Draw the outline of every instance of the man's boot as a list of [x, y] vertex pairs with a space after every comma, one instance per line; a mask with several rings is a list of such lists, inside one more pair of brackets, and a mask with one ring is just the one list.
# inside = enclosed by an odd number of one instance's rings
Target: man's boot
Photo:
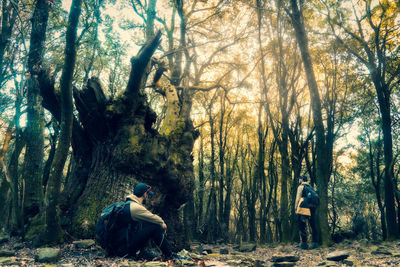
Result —
[[173, 257], [172, 256], [173, 254], [170, 246], [167, 240], [166, 239], [164, 234], [163, 234], [161, 242], [159, 246], [159, 247], [162, 252], [164, 257], [167, 258]]
[[136, 259], [138, 260], [142, 260], [151, 261], [160, 256], [158, 255], [157, 255], [150, 250], [141, 250], [139, 254], [137, 255]]
[[311, 249], [315, 249], [319, 248], [319, 244], [317, 242], [313, 242], [311, 248]]

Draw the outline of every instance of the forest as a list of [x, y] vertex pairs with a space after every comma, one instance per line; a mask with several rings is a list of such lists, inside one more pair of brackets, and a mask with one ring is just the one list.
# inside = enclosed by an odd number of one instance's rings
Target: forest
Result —
[[164, 218], [168, 227], [168, 237], [176, 250], [184, 248], [194, 241], [209, 243], [229, 243], [254, 242], [261, 244], [299, 242], [295, 205], [298, 176], [306, 175], [318, 191], [320, 202], [316, 214], [320, 246], [327, 247], [344, 239], [399, 240], [400, 234], [400, 2], [393, 0], [187, 0], [1, 0], [0, 29], [0, 232], [19, 237], [40, 246], [93, 237], [95, 224], [101, 210], [132, 192], [134, 185], [141, 182], [149, 184], [155, 193], [149, 204], [150, 210]]

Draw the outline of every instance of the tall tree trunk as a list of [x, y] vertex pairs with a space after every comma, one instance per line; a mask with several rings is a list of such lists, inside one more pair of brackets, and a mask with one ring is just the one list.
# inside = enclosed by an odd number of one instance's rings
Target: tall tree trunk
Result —
[[[265, 164], [265, 146], [268, 129], [267, 127], [262, 125], [262, 112], [265, 112], [265, 103], [260, 103], [260, 108], [258, 114], [258, 126], [257, 130], [258, 138], [258, 150], [257, 169], [257, 173], [259, 177], [259, 181], [261, 189], [260, 202], [260, 210], [259, 214], [260, 218], [260, 241], [265, 243], [266, 239], [266, 224], [268, 209], [266, 202], [266, 195], [267, 191], [266, 184], [266, 178], [264, 170]], [[265, 1], [257, 0], [256, 2], [257, 8], [258, 36], [258, 44], [261, 60], [261, 80], [260, 84], [262, 89], [261, 94], [262, 101], [267, 101], [268, 88], [267, 85], [265, 62], [264, 57], [264, 50], [262, 46], [262, 21], [264, 12]]]
[[229, 234], [231, 218], [230, 216], [231, 212], [232, 203], [231, 199], [233, 183], [233, 177], [234, 173], [232, 173], [232, 168], [227, 166], [226, 173], [226, 190], [224, 202], [224, 208], [223, 219], [225, 226], [225, 228], [224, 239], [229, 241], [230, 240], [230, 236]]
[[0, 199], [1, 203], [3, 203], [0, 207], [0, 211], [3, 216], [0, 216], [0, 226], [2, 229], [6, 229], [9, 219], [9, 209], [11, 202], [11, 192], [10, 185], [6, 179], [5, 178], [0, 180]]
[[282, 241], [286, 242], [290, 241], [290, 233], [289, 214], [290, 214], [288, 201], [289, 197], [288, 190], [288, 181], [290, 181], [291, 175], [289, 158], [288, 151], [288, 121], [285, 112], [283, 114], [281, 142], [278, 145], [281, 156], [281, 181], [280, 185], [281, 189], [281, 195], [280, 210], [282, 225]]
[[390, 111], [390, 95], [389, 90], [386, 86], [382, 86], [383, 81], [372, 75], [375, 86], [377, 92], [379, 105], [380, 108], [384, 148], [384, 160], [385, 164], [384, 177], [384, 189], [385, 193], [384, 196], [386, 211], [387, 235], [388, 240], [393, 240], [399, 237], [398, 229], [398, 225], [395, 206], [394, 187], [394, 183], [393, 179], [394, 175], [393, 170], [393, 152], [392, 129], [392, 125]]
[[240, 195], [239, 211], [238, 230], [241, 234], [240, 241], [246, 241], [250, 239], [249, 235], [251, 230], [252, 232], [254, 228], [250, 225], [251, 221], [249, 218], [251, 212], [249, 208], [250, 204], [249, 174], [247, 168], [247, 157], [248, 153], [245, 147], [246, 145], [242, 143], [240, 150], [240, 166], [238, 163], [236, 164], [238, 171], [238, 176], [241, 182]]
[[329, 229], [328, 216], [328, 184], [330, 175], [329, 170], [326, 166], [328, 162], [328, 155], [327, 146], [325, 140], [325, 131], [322, 116], [321, 102], [318, 89], [308, 45], [308, 40], [303, 18], [302, 14], [298, 5], [297, 0], [290, 0], [291, 7], [291, 11], [288, 13], [291, 19], [295, 32], [297, 42], [300, 49], [310, 94], [313, 118], [315, 127], [316, 139], [316, 166], [316, 182], [320, 197], [320, 203], [317, 209], [317, 223], [319, 227], [320, 237], [324, 246], [330, 245], [332, 243]]
[[265, 164], [265, 146], [267, 134], [268, 131], [266, 127], [262, 125], [261, 114], [264, 110], [264, 106], [260, 104], [259, 108], [258, 117], [258, 123], [257, 130], [258, 142], [257, 147], [258, 145], [257, 157], [256, 170], [255, 170], [257, 178], [255, 179], [258, 181], [260, 188], [260, 208], [259, 212], [260, 222], [260, 239], [262, 242], [265, 241], [265, 237], [266, 229], [265, 230], [266, 222], [265, 224], [266, 216], [265, 212], [266, 204], [266, 187]]
[[199, 160], [198, 169], [199, 167], [198, 174], [199, 184], [197, 196], [198, 200], [197, 217], [197, 221], [198, 225], [200, 228], [200, 230], [202, 230], [204, 219], [203, 221], [203, 216], [204, 196], [205, 183], [204, 170], [204, 146], [203, 139], [204, 138], [200, 137], [200, 142], [199, 157], [198, 155]]
[[1, 20], [0, 39], [0, 88], [2, 88], [3, 84], [6, 80], [7, 68], [6, 63], [4, 63], [4, 58], [12, 40], [11, 35], [12, 35], [15, 22], [19, 13], [18, 8], [19, 0], [13, 1], [2, 0], [1, 7], [1, 11], [2, 15], [0, 19]]
[[46, 36], [46, 31], [49, 13], [49, 2], [46, 0], [37, 0], [32, 20], [32, 26], [27, 68], [28, 72], [27, 87], [27, 122], [26, 133], [26, 148], [24, 162], [23, 178], [25, 182], [24, 203], [24, 212], [25, 222], [27, 222], [33, 217], [38, 214], [41, 208], [43, 200], [42, 177], [43, 177], [44, 139], [43, 132], [44, 128], [43, 113], [43, 109], [41, 103], [42, 99], [40, 93], [38, 78], [38, 74], [42, 70], [43, 64], [44, 48]]
[[[246, 216], [245, 211], [244, 198], [246, 189], [246, 186], [244, 174], [244, 168], [240, 168], [238, 163], [235, 163], [235, 165], [238, 170], [238, 175], [239, 179], [241, 182], [241, 186], [239, 194], [239, 201], [237, 209], [239, 214], [238, 217], [236, 226], [237, 232], [241, 234], [237, 236], [239, 242], [243, 240], [247, 240], [247, 229], [248, 229], [245, 225], [245, 221], [244, 217]], [[241, 161], [242, 167], [243, 165], [245, 160], [243, 156], [243, 151], [241, 147]]]
[[248, 162], [246, 167], [248, 183], [247, 193], [246, 194], [247, 202], [248, 216], [249, 238], [250, 241], [256, 241], [257, 237], [256, 211], [256, 203], [258, 196], [258, 185], [259, 187], [258, 178], [255, 170], [254, 172], [253, 169], [252, 163]]
[[[274, 237], [275, 237], [275, 241], [280, 241], [282, 236], [281, 217], [280, 219], [278, 208], [278, 195], [277, 191], [278, 187], [278, 173], [276, 164], [275, 163], [271, 166], [270, 171], [271, 178], [273, 181], [272, 185], [273, 183], [272, 206], [272, 211], [274, 219], [275, 232]], [[275, 161], [275, 158], [270, 160]]]
[[224, 192], [225, 182], [224, 184], [225, 176], [225, 144], [224, 131], [224, 127], [225, 105], [225, 95], [221, 94], [220, 98], [220, 102], [221, 108], [219, 116], [219, 123], [218, 127], [219, 131], [218, 136], [218, 148], [219, 164], [220, 170], [218, 175], [219, 179], [219, 183], [218, 194], [219, 198], [218, 201], [219, 205], [218, 216], [221, 227], [222, 235], [227, 237], [227, 222], [224, 221]]
[[[231, 217], [230, 219], [232, 204], [231, 198], [232, 192], [234, 179], [233, 178], [235, 174], [235, 163], [237, 162], [239, 149], [239, 143], [237, 143], [237, 144], [234, 156], [232, 160], [231, 158], [232, 155], [230, 153], [228, 159], [226, 169], [226, 192], [224, 204], [224, 222], [225, 222], [227, 226], [226, 230], [228, 231], [227, 234], [229, 234], [229, 228]], [[228, 241], [232, 239], [229, 236], [227, 237]]]
[[275, 185], [274, 173], [275, 167], [274, 161], [276, 145], [276, 141], [273, 141], [270, 145], [268, 160], [268, 181], [269, 189], [268, 198], [265, 209], [265, 213], [267, 224], [266, 242], [273, 242], [274, 239], [270, 223], [270, 211], [271, 207], [273, 204], [273, 197]]
[[380, 135], [377, 143], [376, 150], [376, 159], [374, 165], [374, 159], [373, 146], [368, 133], [369, 156], [369, 162], [371, 181], [374, 188], [378, 206], [380, 213], [381, 225], [383, 240], [387, 239], [387, 230], [386, 226], [385, 209], [381, 197], [381, 170], [380, 166], [381, 156], [381, 142]]
[[57, 142], [59, 135], [58, 123], [54, 120], [52, 120], [51, 124], [53, 124], [53, 129], [54, 133], [50, 132], [49, 139], [48, 143], [49, 141], [50, 151], [48, 152], [48, 156], [45, 163], [43, 171], [43, 186], [46, 190], [47, 185], [50, 175], [51, 168], [54, 158], [55, 155]]
[[8, 229], [9, 223], [10, 225], [9, 220], [11, 212], [11, 205], [9, 204], [11, 199], [12, 199], [14, 187], [13, 188], [12, 180], [10, 176], [9, 172], [4, 160], [7, 151], [12, 137], [13, 133], [12, 125], [10, 124], [8, 127], [4, 136], [4, 140], [0, 151], [0, 169], [3, 173], [4, 175], [4, 179], [0, 185], [0, 191], [3, 195], [1, 196], [6, 197], [3, 200], [5, 204], [2, 205], [5, 206], [3, 216], [7, 218], [3, 223]]
[[211, 148], [210, 171], [210, 175], [211, 183], [210, 194], [208, 199], [206, 216], [207, 228], [207, 241], [214, 242], [218, 239], [221, 232], [220, 229], [217, 212], [216, 174], [215, 167], [215, 137], [214, 120], [212, 116], [212, 107], [213, 103], [211, 101], [208, 111], [210, 127], [210, 138]]
[[46, 219], [45, 230], [42, 237], [45, 244], [50, 244], [63, 242], [63, 232], [60, 225], [59, 202], [59, 198], [64, 167], [70, 146], [71, 140], [73, 117], [72, 90], [72, 80], [75, 66], [76, 56], [76, 42], [77, 28], [81, 11], [82, 0], [73, 0], [71, 7], [66, 35], [65, 61], [60, 83], [61, 93], [60, 103], [61, 105], [61, 112], [60, 133], [57, 147], [52, 165], [45, 196], [46, 202], [45, 211]]
[[16, 139], [14, 143], [14, 149], [11, 156], [8, 167], [9, 173], [12, 180], [12, 186], [14, 187], [12, 191], [13, 194], [12, 199], [12, 212], [13, 222], [11, 228], [11, 232], [19, 236], [23, 236], [24, 232], [23, 213], [21, 205], [21, 195], [19, 175], [18, 166], [19, 161], [18, 161], [22, 151], [25, 145], [25, 139], [22, 132], [18, 133], [19, 129], [16, 134], [17, 135]]
[[18, 90], [17, 85], [17, 94], [15, 104], [16, 109], [14, 118], [15, 132], [15, 136], [14, 149], [11, 155], [8, 166], [9, 173], [12, 181], [12, 186], [14, 187], [12, 191], [13, 194], [12, 199], [12, 205], [13, 223], [11, 227], [11, 232], [16, 234], [19, 236], [24, 236], [24, 229], [23, 216], [20, 198], [21, 193], [19, 183], [20, 183], [18, 165], [19, 167], [19, 158], [21, 154], [22, 150], [25, 146], [25, 141], [24, 134], [20, 126], [19, 120], [21, 115], [22, 95], [22, 90]]

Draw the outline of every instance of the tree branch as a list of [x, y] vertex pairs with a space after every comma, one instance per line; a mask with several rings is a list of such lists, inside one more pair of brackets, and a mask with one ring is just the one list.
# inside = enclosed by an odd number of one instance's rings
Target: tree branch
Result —
[[161, 37], [161, 33], [162, 32], [158, 31], [154, 38], [139, 51], [136, 57], [133, 57], [131, 60], [132, 67], [126, 91], [127, 94], [134, 96], [136, 96], [139, 92], [140, 87], [146, 67], [150, 60], [153, 54], [160, 43]]

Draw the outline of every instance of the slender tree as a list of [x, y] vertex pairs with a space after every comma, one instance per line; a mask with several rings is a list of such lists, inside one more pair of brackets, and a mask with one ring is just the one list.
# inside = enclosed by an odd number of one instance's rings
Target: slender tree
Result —
[[13, 1], [3, 0], [1, 4], [1, 12], [2, 14], [0, 23], [1, 27], [0, 32], [0, 88], [2, 88], [6, 80], [7, 82], [8, 70], [10, 66], [9, 60], [5, 60], [5, 57], [8, 56], [12, 58], [11, 40], [13, 35], [14, 27], [16, 25], [17, 17], [19, 13], [19, 0]]
[[12, 208], [13, 220], [11, 228], [11, 232], [16, 234], [20, 236], [24, 236], [24, 226], [21, 199], [20, 181], [19, 176], [20, 175], [19, 168], [19, 159], [22, 151], [25, 146], [25, 135], [20, 125], [20, 121], [23, 96], [22, 93], [23, 84], [20, 88], [16, 82], [15, 116], [14, 114], [15, 135], [14, 148], [11, 154], [8, 166], [9, 173], [12, 181], [13, 192], [12, 201]]
[[205, 182], [204, 165], [204, 141], [203, 136], [200, 136], [200, 147], [198, 153], [198, 161], [199, 159], [198, 168], [198, 179], [197, 196], [196, 198], [198, 202], [197, 215], [197, 226], [198, 224], [200, 230], [202, 230], [203, 226], [203, 221], [204, 199], [204, 194], [205, 186], [206, 180]]
[[369, 164], [371, 181], [374, 188], [378, 206], [380, 213], [380, 217], [383, 240], [387, 237], [387, 233], [385, 213], [384, 206], [382, 202], [381, 192], [381, 188], [382, 174], [380, 165], [381, 159], [382, 142], [379, 134], [375, 147], [376, 152], [374, 154], [374, 148], [372, 142], [371, 137], [368, 135], [369, 159]]
[[65, 57], [65, 61], [60, 83], [61, 93], [60, 103], [61, 109], [60, 133], [57, 147], [52, 165], [45, 195], [46, 202], [45, 210], [46, 218], [45, 229], [43, 239], [43, 243], [58, 243], [63, 242], [63, 232], [60, 225], [59, 204], [59, 198], [61, 187], [61, 181], [63, 174], [63, 170], [70, 146], [72, 130], [73, 116], [72, 91], [72, 80], [75, 66], [76, 56], [76, 39], [79, 17], [81, 12], [82, 0], [73, 0], [71, 6], [66, 35]]
[[24, 212], [25, 222], [39, 213], [43, 200], [43, 195], [42, 182], [44, 140], [43, 133], [44, 128], [43, 113], [43, 108], [41, 104], [41, 99], [38, 77], [43, 68], [43, 63], [46, 35], [46, 31], [50, 8], [49, 1], [43, 0], [37, 0], [32, 19], [32, 25], [26, 77], [27, 91], [27, 116], [26, 139], [26, 148], [24, 162], [24, 168], [23, 173], [25, 182], [24, 203]]
[[219, 237], [221, 233], [220, 224], [218, 218], [217, 203], [217, 188], [216, 183], [217, 179], [216, 164], [216, 147], [215, 143], [216, 141], [215, 134], [216, 130], [214, 125], [215, 123], [215, 116], [213, 112], [215, 103], [214, 103], [217, 96], [217, 91], [215, 91], [212, 98], [210, 99], [207, 107], [207, 111], [208, 119], [210, 127], [210, 148], [211, 150], [209, 167], [210, 165], [210, 182], [211, 186], [209, 196], [208, 196], [206, 216], [207, 228], [207, 240], [210, 242], [215, 242]]
[[328, 185], [330, 173], [326, 165], [329, 159], [327, 158], [330, 153], [326, 144], [325, 133], [325, 127], [323, 123], [321, 101], [318, 86], [316, 80], [308, 44], [308, 40], [304, 19], [302, 12], [302, 1], [290, 0], [290, 9], [286, 8], [286, 12], [290, 17], [302, 58], [308, 85], [310, 93], [313, 119], [315, 127], [316, 143], [316, 181], [320, 196], [320, 204], [317, 210], [317, 214], [320, 228], [320, 237], [324, 246], [329, 245], [331, 242], [328, 220]]

